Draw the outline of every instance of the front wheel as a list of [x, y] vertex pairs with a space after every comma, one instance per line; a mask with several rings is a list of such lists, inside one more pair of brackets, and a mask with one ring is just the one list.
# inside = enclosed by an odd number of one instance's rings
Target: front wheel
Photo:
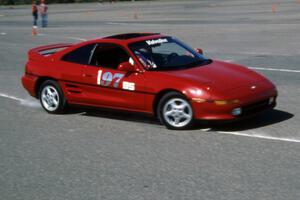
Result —
[[186, 98], [182, 94], [175, 92], [170, 92], [163, 96], [159, 102], [157, 109], [158, 118], [167, 128], [171, 129], [180, 130], [187, 129], [192, 127], [194, 123], [193, 112], [193, 110], [190, 104]]
[[41, 85], [39, 93], [39, 97], [42, 107], [49, 113], [54, 114], [58, 114], [63, 112], [65, 108], [66, 104], [66, 100], [65, 99], [62, 91], [59, 85], [56, 81], [51, 80], [47, 80]]

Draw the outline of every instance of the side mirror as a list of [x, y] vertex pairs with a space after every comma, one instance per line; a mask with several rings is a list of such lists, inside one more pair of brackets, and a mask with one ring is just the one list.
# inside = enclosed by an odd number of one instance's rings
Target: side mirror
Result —
[[119, 64], [118, 69], [118, 70], [128, 72], [135, 72], [137, 71], [134, 65], [133, 65], [128, 62], [123, 62]]
[[200, 54], [203, 55], [203, 50], [199, 48], [196, 48], [195, 51]]

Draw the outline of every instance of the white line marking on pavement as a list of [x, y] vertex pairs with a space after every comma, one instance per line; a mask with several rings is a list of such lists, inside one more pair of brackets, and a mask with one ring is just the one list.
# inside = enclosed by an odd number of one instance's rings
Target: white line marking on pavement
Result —
[[0, 96], [3, 97], [11, 99], [18, 101], [20, 101], [21, 103], [22, 99], [20, 98], [19, 98], [9, 95], [2, 93], [0, 93]]
[[87, 41], [87, 39], [78, 37], [68, 37], [53, 35], [41, 33], [36, 34], [39, 36], [45, 36], [52, 37], [56, 38], [54, 37], [59, 38], [63, 38], [75, 40], [83, 41]]
[[22, 100], [20, 104], [24, 106], [36, 108], [41, 107], [40, 103], [37, 101], [30, 99], [25, 99], [23, 100]]
[[129, 23], [125, 23], [111, 22], [107, 22], [108, 25], [129, 25]]
[[208, 132], [212, 130], [212, 128], [203, 128], [198, 130], [202, 131], [207, 132]]
[[228, 62], [231, 63], [235, 61], [233, 59], [229, 59], [227, 60], [223, 60], [224, 62]]
[[5, 32], [1, 32], [1, 35], [6, 35], [6, 33]]
[[76, 37], [65, 37], [67, 38], [77, 40], [83, 41], [87, 41], [87, 39]]
[[[153, 24], [155, 23], [148, 24], [136, 23], [132, 22], [128, 23], [124, 22], [108, 22], [105, 24], [110, 25], [114, 25], [129, 26], [166, 26], [163, 24]], [[168, 25], [171, 26], [173, 25]]]
[[221, 131], [217, 131], [217, 133], [232, 135], [239, 136], [255, 138], [270, 140], [279, 141], [292, 142], [296, 143], [300, 143], [300, 140], [291, 138], [284, 138], [271, 136], [255, 134], [250, 134], [238, 132], [233, 132]]
[[287, 69], [283, 69], [269, 68], [254, 67], [249, 67], [247, 68], [261, 70], [272, 71], [287, 72], [300, 73], [300, 70]]
[[[239, 136], [255, 138], [270, 140], [279, 141], [292, 142], [296, 143], [300, 143], [300, 140], [295, 139], [291, 138], [284, 138], [271, 136], [255, 134], [250, 134], [238, 132], [216, 131], [218, 132], [216, 133], [223, 134]], [[19, 101], [21, 105], [23, 105], [31, 107], [40, 107], [40, 105], [37, 101], [29, 100], [22, 99], [14, 96], [9, 95], [2, 93], [0, 93], [0, 97], [8, 98], [17, 101]], [[199, 130], [204, 131], [206, 132], [211, 131], [211, 128], [203, 128], [205, 129], [201, 129]]]
[[40, 107], [40, 104], [38, 102], [31, 99], [32, 100], [27, 99], [23, 99], [13, 96], [2, 93], [0, 93], [0, 97], [8, 98], [19, 102], [22, 105], [32, 107]]
[[[270, 68], [254, 67], [249, 67], [247, 68], [259, 70], [272, 71], [286, 72], [299, 73], [300, 73], [300, 70], [288, 69], [284, 69]], [[227, 59], [229, 60], [224, 60], [222, 61], [227, 62], [231, 63], [235, 61], [231, 59]]]
[[292, 54], [281, 53], [283, 52], [278, 53], [272, 52], [260, 52], [256, 51], [254, 52], [239, 52], [242, 54], [247, 55], [262, 56], [272, 56], [276, 55], [285, 56], [289, 56]]

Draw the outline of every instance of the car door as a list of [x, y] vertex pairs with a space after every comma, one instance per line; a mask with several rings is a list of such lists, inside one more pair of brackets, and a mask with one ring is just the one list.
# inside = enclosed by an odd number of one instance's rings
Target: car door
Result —
[[93, 52], [89, 65], [84, 66], [83, 71], [82, 80], [85, 98], [85, 102], [89, 104], [102, 106], [116, 108], [138, 111], [144, 109], [144, 103], [145, 96], [143, 92], [144, 90], [144, 76], [142, 73], [132, 72], [127, 72], [119, 70], [118, 69], [119, 64], [123, 62], [129, 61], [130, 57], [128, 53], [120, 46], [116, 44], [102, 43], [98, 43]]
[[82, 83], [82, 75], [84, 67], [89, 64], [90, 59], [93, 51], [96, 44], [92, 44], [88, 44], [78, 48], [68, 53], [61, 57], [58, 63], [60, 74], [60, 83], [65, 95], [70, 103], [79, 103], [84, 102], [84, 89]]

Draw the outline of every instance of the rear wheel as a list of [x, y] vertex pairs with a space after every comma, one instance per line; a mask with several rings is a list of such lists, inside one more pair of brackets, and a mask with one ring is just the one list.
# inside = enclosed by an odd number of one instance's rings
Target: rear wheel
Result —
[[194, 122], [193, 114], [193, 110], [190, 104], [186, 98], [182, 94], [175, 92], [170, 92], [161, 98], [161, 99], [158, 104], [157, 108], [157, 112], [159, 120], [168, 128], [171, 129], [175, 129], [179, 130], [191, 128], [193, 126]]
[[48, 113], [55, 114], [63, 113], [63, 112], [65, 109], [66, 105], [66, 101], [62, 91], [59, 85], [56, 81], [52, 80], [48, 80], [44, 82], [43, 83], [40, 88], [39, 93], [39, 98], [42, 106]]

